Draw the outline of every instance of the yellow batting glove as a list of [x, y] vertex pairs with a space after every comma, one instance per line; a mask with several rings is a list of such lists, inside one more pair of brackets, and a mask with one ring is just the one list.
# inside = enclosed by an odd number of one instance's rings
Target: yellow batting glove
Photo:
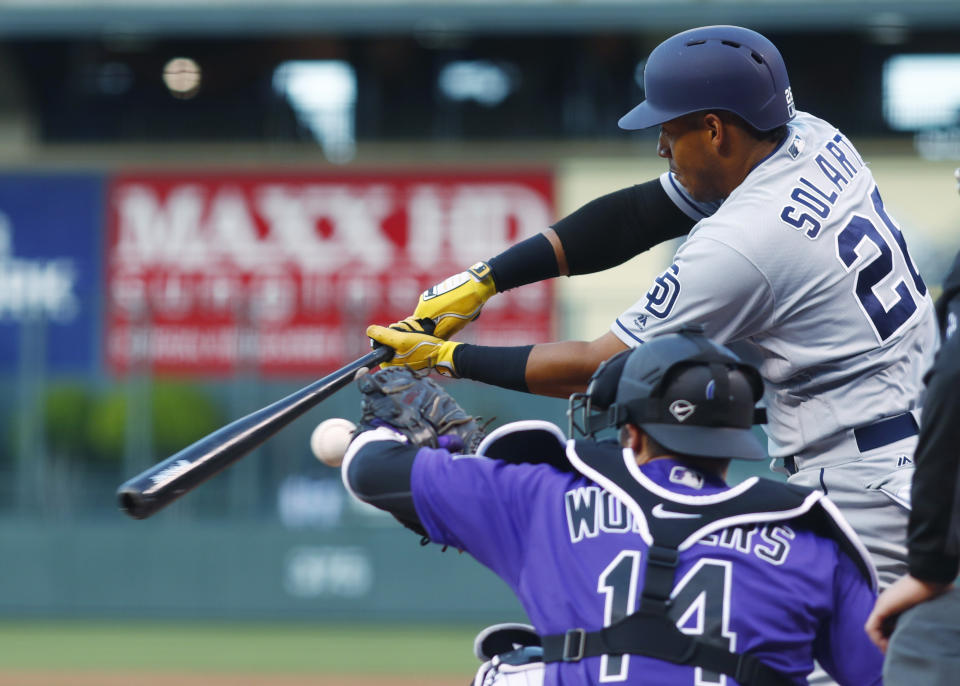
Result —
[[432, 335], [445, 340], [448, 339], [478, 317], [484, 304], [496, 291], [490, 267], [485, 262], [478, 262], [470, 268], [447, 279], [422, 292], [413, 315], [402, 321], [409, 329], [430, 332], [428, 328], [423, 326], [418, 320], [431, 320], [435, 325]]
[[415, 370], [433, 368], [443, 376], [458, 377], [453, 360], [453, 350], [462, 343], [447, 341], [427, 334], [373, 325], [367, 328], [366, 333], [369, 338], [395, 350], [395, 354], [391, 361], [385, 363], [381, 366], [407, 366]]

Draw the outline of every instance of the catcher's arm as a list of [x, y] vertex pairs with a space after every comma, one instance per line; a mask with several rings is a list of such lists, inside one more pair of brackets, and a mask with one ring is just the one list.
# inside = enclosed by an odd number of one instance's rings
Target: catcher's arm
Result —
[[357, 383], [362, 396], [359, 429], [344, 458], [341, 468], [345, 485], [357, 498], [391, 513], [402, 523], [420, 534], [424, 533], [414, 507], [410, 484], [410, 477], [417, 452], [423, 447], [473, 452], [484, 436], [475, 418], [469, 415], [438, 384], [404, 367], [391, 367], [360, 377]]
[[390, 513], [405, 526], [421, 535], [425, 533], [415, 510], [411, 489], [411, 472], [419, 447], [402, 441], [402, 436], [385, 427], [377, 429], [360, 435], [349, 448], [341, 466], [341, 472], [344, 483], [350, 493], [360, 500]]

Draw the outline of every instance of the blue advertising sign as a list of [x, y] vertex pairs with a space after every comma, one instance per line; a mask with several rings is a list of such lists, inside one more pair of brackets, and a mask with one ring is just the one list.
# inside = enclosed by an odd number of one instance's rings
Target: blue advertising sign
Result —
[[[51, 371], [86, 371], [94, 368], [99, 358], [102, 272], [101, 268], [104, 180], [99, 174], [0, 174], [0, 371], [10, 371], [16, 368], [26, 346], [43, 350], [47, 369]], [[24, 327], [29, 327], [29, 336], [24, 334]]]

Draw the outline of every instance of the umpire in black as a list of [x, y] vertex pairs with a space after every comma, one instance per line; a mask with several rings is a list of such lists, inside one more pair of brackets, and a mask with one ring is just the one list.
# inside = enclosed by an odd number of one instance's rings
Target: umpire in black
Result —
[[885, 652], [884, 683], [888, 686], [954, 686], [960, 682], [960, 591], [953, 584], [960, 571], [960, 332], [960, 253], [944, 282], [944, 291], [937, 303], [937, 313], [944, 343], [926, 379], [927, 386], [918, 444], [914, 458], [916, 466], [912, 489], [912, 505], [908, 533], [908, 556], [909, 572], [881, 594], [865, 627], [870, 637]]

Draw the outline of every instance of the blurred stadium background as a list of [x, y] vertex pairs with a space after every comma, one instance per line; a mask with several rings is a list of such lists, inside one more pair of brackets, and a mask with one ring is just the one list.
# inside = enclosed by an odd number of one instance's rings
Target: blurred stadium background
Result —
[[[852, 137], [871, 166], [929, 284], [938, 284], [960, 242], [960, 210], [951, 173], [960, 158], [960, 5], [954, 0], [581, 1], [212, 0], [0, 0], [0, 684], [106, 684], [175, 672], [179, 683], [311, 683], [347, 683], [347, 672], [411, 675], [414, 684], [437, 672], [446, 683], [465, 683], [473, 666], [469, 638], [487, 622], [524, 618], [503, 584], [464, 556], [424, 547], [389, 519], [347, 500], [337, 474], [316, 462], [308, 451], [309, 432], [324, 417], [356, 415], [357, 392], [344, 390], [226, 472], [146, 522], [133, 522], [118, 512], [113, 491], [127, 478], [221, 425], [287, 394], [363, 353], [365, 325], [406, 316], [420, 289], [544, 227], [589, 199], [660, 174], [652, 133], [621, 133], [616, 119], [642, 98], [643, 58], [661, 39], [683, 28], [714, 23], [738, 23], [765, 32], [785, 53], [798, 106], [830, 120]], [[674, 246], [663, 246], [607, 274], [526, 287], [491, 304], [468, 338], [516, 343], [599, 335], [667, 263]], [[537, 415], [565, 425], [564, 403], [452, 381], [453, 392], [469, 410], [501, 422]]]

